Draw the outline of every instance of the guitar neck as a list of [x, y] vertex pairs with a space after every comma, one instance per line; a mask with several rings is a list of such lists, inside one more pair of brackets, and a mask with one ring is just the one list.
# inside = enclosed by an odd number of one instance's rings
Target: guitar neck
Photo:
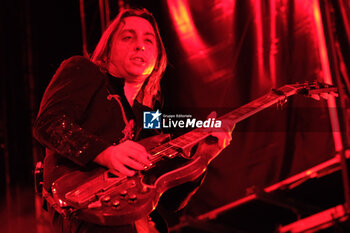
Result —
[[228, 119], [232, 120], [235, 124], [269, 107], [274, 104], [278, 103], [282, 103], [283, 104], [286, 100], [286, 98], [292, 95], [296, 94], [295, 89], [296, 88], [289, 88], [288, 86], [284, 86], [284, 87], [277, 90], [273, 90], [261, 97], [228, 113], [224, 115], [219, 118], [221, 120]]
[[[279, 102], [283, 103], [286, 99], [288, 97], [297, 93], [296, 87], [286, 85], [276, 90], [273, 90], [261, 97], [226, 114], [217, 119], [222, 120], [229, 119], [235, 124], [274, 104]], [[177, 138], [170, 141], [171, 145], [184, 149], [193, 145], [197, 143], [204, 138], [210, 135], [211, 131], [209, 130], [205, 130], [195, 129]]]
[[[286, 85], [278, 89], [273, 89], [268, 93], [261, 97], [226, 114], [218, 118], [219, 120], [223, 120], [227, 119], [236, 124], [241, 121], [270, 106], [277, 103], [285, 103], [288, 97], [299, 93], [305, 95], [310, 96], [316, 94], [337, 92], [337, 88], [333, 87], [329, 85], [317, 82], [310, 82], [312, 83], [298, 84], [294, 84]], [[209, 136], [212, 131], [211, 129], [195, 129], [181, 136], [170, 141], [170, 142], [156, 148], [151, 152], [157, 157], [165, 156], [170, 157], [175, 156], [178, 152], [192, 146], [200, 141], [206, 137]]]

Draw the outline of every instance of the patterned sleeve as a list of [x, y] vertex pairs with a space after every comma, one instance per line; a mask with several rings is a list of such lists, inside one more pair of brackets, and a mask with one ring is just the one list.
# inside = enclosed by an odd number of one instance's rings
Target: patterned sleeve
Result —
[[92, 98], [99, 87], [104, 84], [104, 79], [98, 68], [85, 58], [76, 56], [69, 59], [63, 62], [52, 79], [44, 94], [41, 104], [38, 116], [33, 128], [33, 135], [44, 146], [71, 160], [77, 164], [83, 166], [94, 159], [98, 154], [108, 147], [108, 143], [84, 129], [80, 127], [78, 123]]

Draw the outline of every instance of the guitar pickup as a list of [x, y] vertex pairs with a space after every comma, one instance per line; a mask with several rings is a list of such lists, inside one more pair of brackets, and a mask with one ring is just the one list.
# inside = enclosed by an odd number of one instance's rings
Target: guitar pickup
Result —
[[66, 193], [65, 196], [66, 199], [71, 202], [77, 204], [81, 206], [85, 205], [97, 199], [97, 197], [98, 193], [103, 192], [104, 192], [109, 189], [113, 186], [116, 185], [126, 178], [126, 176], [109, 171], [107, 171], [88, 181], [69, 192]]

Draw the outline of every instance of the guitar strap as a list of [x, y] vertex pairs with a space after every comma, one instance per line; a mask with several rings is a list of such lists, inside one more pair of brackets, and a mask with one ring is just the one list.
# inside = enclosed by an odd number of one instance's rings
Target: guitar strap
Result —
[[122, 114], [123, 120], [125, 124], [125, 128], [122, 131], [122, 132], [124, 136], [123, 138], [119, 140], [119, 143], [121, 143], [127, 140], [131, 140], [134, 138], [135, 134], [135, 123], [133, 119], [129, 120], [127, 119], [125, 111], [120, 99], [121, 98], [120, 95], [116, 94], [111, 94], [109, 90], [107, 88], [107, 90], [109, 94], [107, 97], [108, 100], [112, 100], [113, 99], [117, 101], [120, 107]]

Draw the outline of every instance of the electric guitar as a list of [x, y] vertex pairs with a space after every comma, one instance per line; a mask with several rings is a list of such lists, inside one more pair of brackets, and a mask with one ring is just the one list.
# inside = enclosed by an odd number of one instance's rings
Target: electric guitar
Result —
[[[131, 177], [126, 176], [100, 167], [88, 172], [76, 171], [67, 174], [55, 181], [52, 187], [52, 197], [46, 193], [46, 197], [52, 199], [56, 208], [60, 209], [60, 212], [89, 222], [101, 225], [118, 225], [129, 224], [145, 216], [155, 209], [162, 193], [171, 188], [196, 179], [205, 171], [209, 163], [215, 156], [209, 153], [189, 153], [195, 146], [210, 135], [210, 131], [195, 129], [181, 136], [166, 142], [163, 135], [145, 139], [140, 142], [153, 157], [151, 161], [153, 165]], [[301, 94], [308, 96], [331, 94], [336, 95], [337, 88], [317, 82], [311, 82], [302, 84], [286, 85], [278, 89], [274, 89], [265, 95], [239, 108], [220, 117], [221, 120], [230, 119], [235, 124], [260, 111], [274, 104], [283, 104], [290, 95]]]

